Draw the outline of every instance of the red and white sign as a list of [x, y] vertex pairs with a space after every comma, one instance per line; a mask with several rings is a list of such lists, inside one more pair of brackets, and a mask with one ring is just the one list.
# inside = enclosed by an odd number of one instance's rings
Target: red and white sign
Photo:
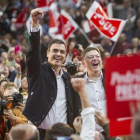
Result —
[[94, 23], [93, 25], [92, 21], [88, 20], [83, 23], [83, 28], [85, 32], [86, 33], [87, 33], [93, 30], [94, 28], [95, 30]]
[[54, 0], [47, 0], [49, 6], [52, 6], [50, 5], [54, 3]]
[[76, 7], [79, 7], [81, 4], [81, 0], [73, 0], [73, 1], [76, 5]]
[[131, 128], [132, 118], [122, 118], [120, 119], [116, 119], [110, 120], [109, 127], [109, 136], [112, 137], [121, 136], [128, 135], [132, 134]]
[[73, 20], [69, 14], [68, 14], [63, 10], [61, 10], [61, 15], [62, 25], [62, 29], [63, 39], [66, 40], [69, 38], [69, 37], [78, 27], [77, 23]]
[[[87, 33], [93, 30], [94, 29], [95, 29], [93, 22], [90, 20], [88, 20], [84, 22], [83, 25], [84, 31]], [[103, 8], [104, 12], [106, 13], [106, 17], [108, 17], [112, 18], [113, 16], [112, 7], [112, 3], [109, 3], [108, 5]]]
[[53, 8], [55, 9], [51, 9], [50, 12], [50, 19], [49, 34], [52, 38], [57, 38], [65, 40], [67, 40], [70, 36], [78, 27], [78, 26], [72, 18], [63, 10], [61, 10], [61, 14], [60, 15], [57, 9], [58, 8]]
[[139, 55], [136, 55], [127, 57], [129, 56], [118, 57], [114, 57], [106, 59], [105, 66], [105, 87], [107, 103], [107, 115], [109, 119], [114, 119], [127, 117], [131, 117], [130, 108], [130, 102], [135, 102], [139, 100], [140, 102], [140, 62], [139, 64], [140, 57]]
[[47, 12], [48, 10], [48, 5], [46, 0], [36, 0], [36, 7], [38, 8], [40, 8], [44, 11], [42, 12]]
[[50, 18], [49, 22], [50, 20], [49, 25], [49, 34], [52, 38], [56, 39], [55, 38], [59, 39], [63, 39], [62, 30], [62, 22], [60, 12], [59, 14], [57, 6], [54, 2], [50, 7], [49, 9], [50, 11], [49, 10], [50, 14]]
[[120, 34], [126, 22], [127, 21], [117, 19], [109, 18], [108, 18], [100, 5], [95, 1], [94, 1], [92, 5], [86, 15], [89, 20], [91, 20], [98, 31], [105, 36], [109, 38], [113, 41], [115, 42], [117, 41]]
[[18, 15], [17, 19], [15, 23], [15, 27], [18, 28], [24, 26], [26, 22], [28, 17], [27, 12], [27, 7], [25, 7], [21, 12], [19, 16]]
[[112, 3], [108, 3], [104, 8], [103, 6], [103, 9], [109, 18], [113, 18]]
[[55, 38], [55, 33], [58, 32], [58, 19], [60, 16], [59, 12], [58, 11], [57, 7], [55, 3], [54, 3], [50, 6], [49, 10], [50, 18], [49, 22], [50, 20], [49, 25], [49, 35], [53, 38]]
[[53, 2], [54, 4], [54, 1], [52, 0], [36, 0], [36, 4], [37, 8], [40, 8], [44, 11], [42, 12], [47, 12], [49, 9], [49, 5], [50, 7]]

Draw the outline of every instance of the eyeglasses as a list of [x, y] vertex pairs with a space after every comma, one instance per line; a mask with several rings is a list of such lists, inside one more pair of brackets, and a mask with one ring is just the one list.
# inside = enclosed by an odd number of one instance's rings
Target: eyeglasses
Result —
[[92, 56], [87, 56], [84, 58], [90, 60], [94, 59], [95, 56], [96, 59], [100, 59], [101, 58], [100, 55], [90, 55]]

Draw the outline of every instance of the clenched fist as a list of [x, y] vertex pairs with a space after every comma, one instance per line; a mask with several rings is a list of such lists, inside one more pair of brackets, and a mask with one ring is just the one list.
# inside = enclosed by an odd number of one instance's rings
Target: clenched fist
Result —
[[32, 10], [30, 15], [31, 15], [32, 22], [31, 23], [31, 27], [39, 27], [39, 19], [42, 17], [43, 13], [42, 9], [41, 8], [37, 8]]
[[75, 91], [80, 92], [85, 90], [85, 80], [82, 78], [74, 78], [70, 80], [72, 81], [71, 82], [73, 87]]

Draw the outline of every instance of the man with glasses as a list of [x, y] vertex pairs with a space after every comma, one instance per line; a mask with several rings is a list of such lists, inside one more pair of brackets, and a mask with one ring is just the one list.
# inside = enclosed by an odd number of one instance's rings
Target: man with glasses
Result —
[[[94, 47], [87, 47], [84, 51], [82, 55], [82, 63], [85, 67], [88, 70], [82, 75], [78, 77], [83, 77], [85, 80], [86, 91], [87, 91], [91, 104], [93, 107], [93, 108], [97, 109], [101, 111], [101, 113], [106, 114], [106, 104], [105, 93], [103, 83], [103, 77], [102, 68], [103, 68], [101, 56], [99, 49]], [[100, 131], [104, 131], [103, 130], [100, 126], [96, 124], [96, 130], [102, 132]]]

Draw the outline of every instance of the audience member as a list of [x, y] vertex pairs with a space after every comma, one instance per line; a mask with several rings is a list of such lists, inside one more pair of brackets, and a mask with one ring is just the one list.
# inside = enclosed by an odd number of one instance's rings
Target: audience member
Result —
[[26, 124], [20, 124], [18, 125], [17, 125], [13, 127], [12, 128], [9, 134], [10, 135], [7, 135], [8, 140], [40, 140], [39, 133], [36, 127], [32, 125]]

